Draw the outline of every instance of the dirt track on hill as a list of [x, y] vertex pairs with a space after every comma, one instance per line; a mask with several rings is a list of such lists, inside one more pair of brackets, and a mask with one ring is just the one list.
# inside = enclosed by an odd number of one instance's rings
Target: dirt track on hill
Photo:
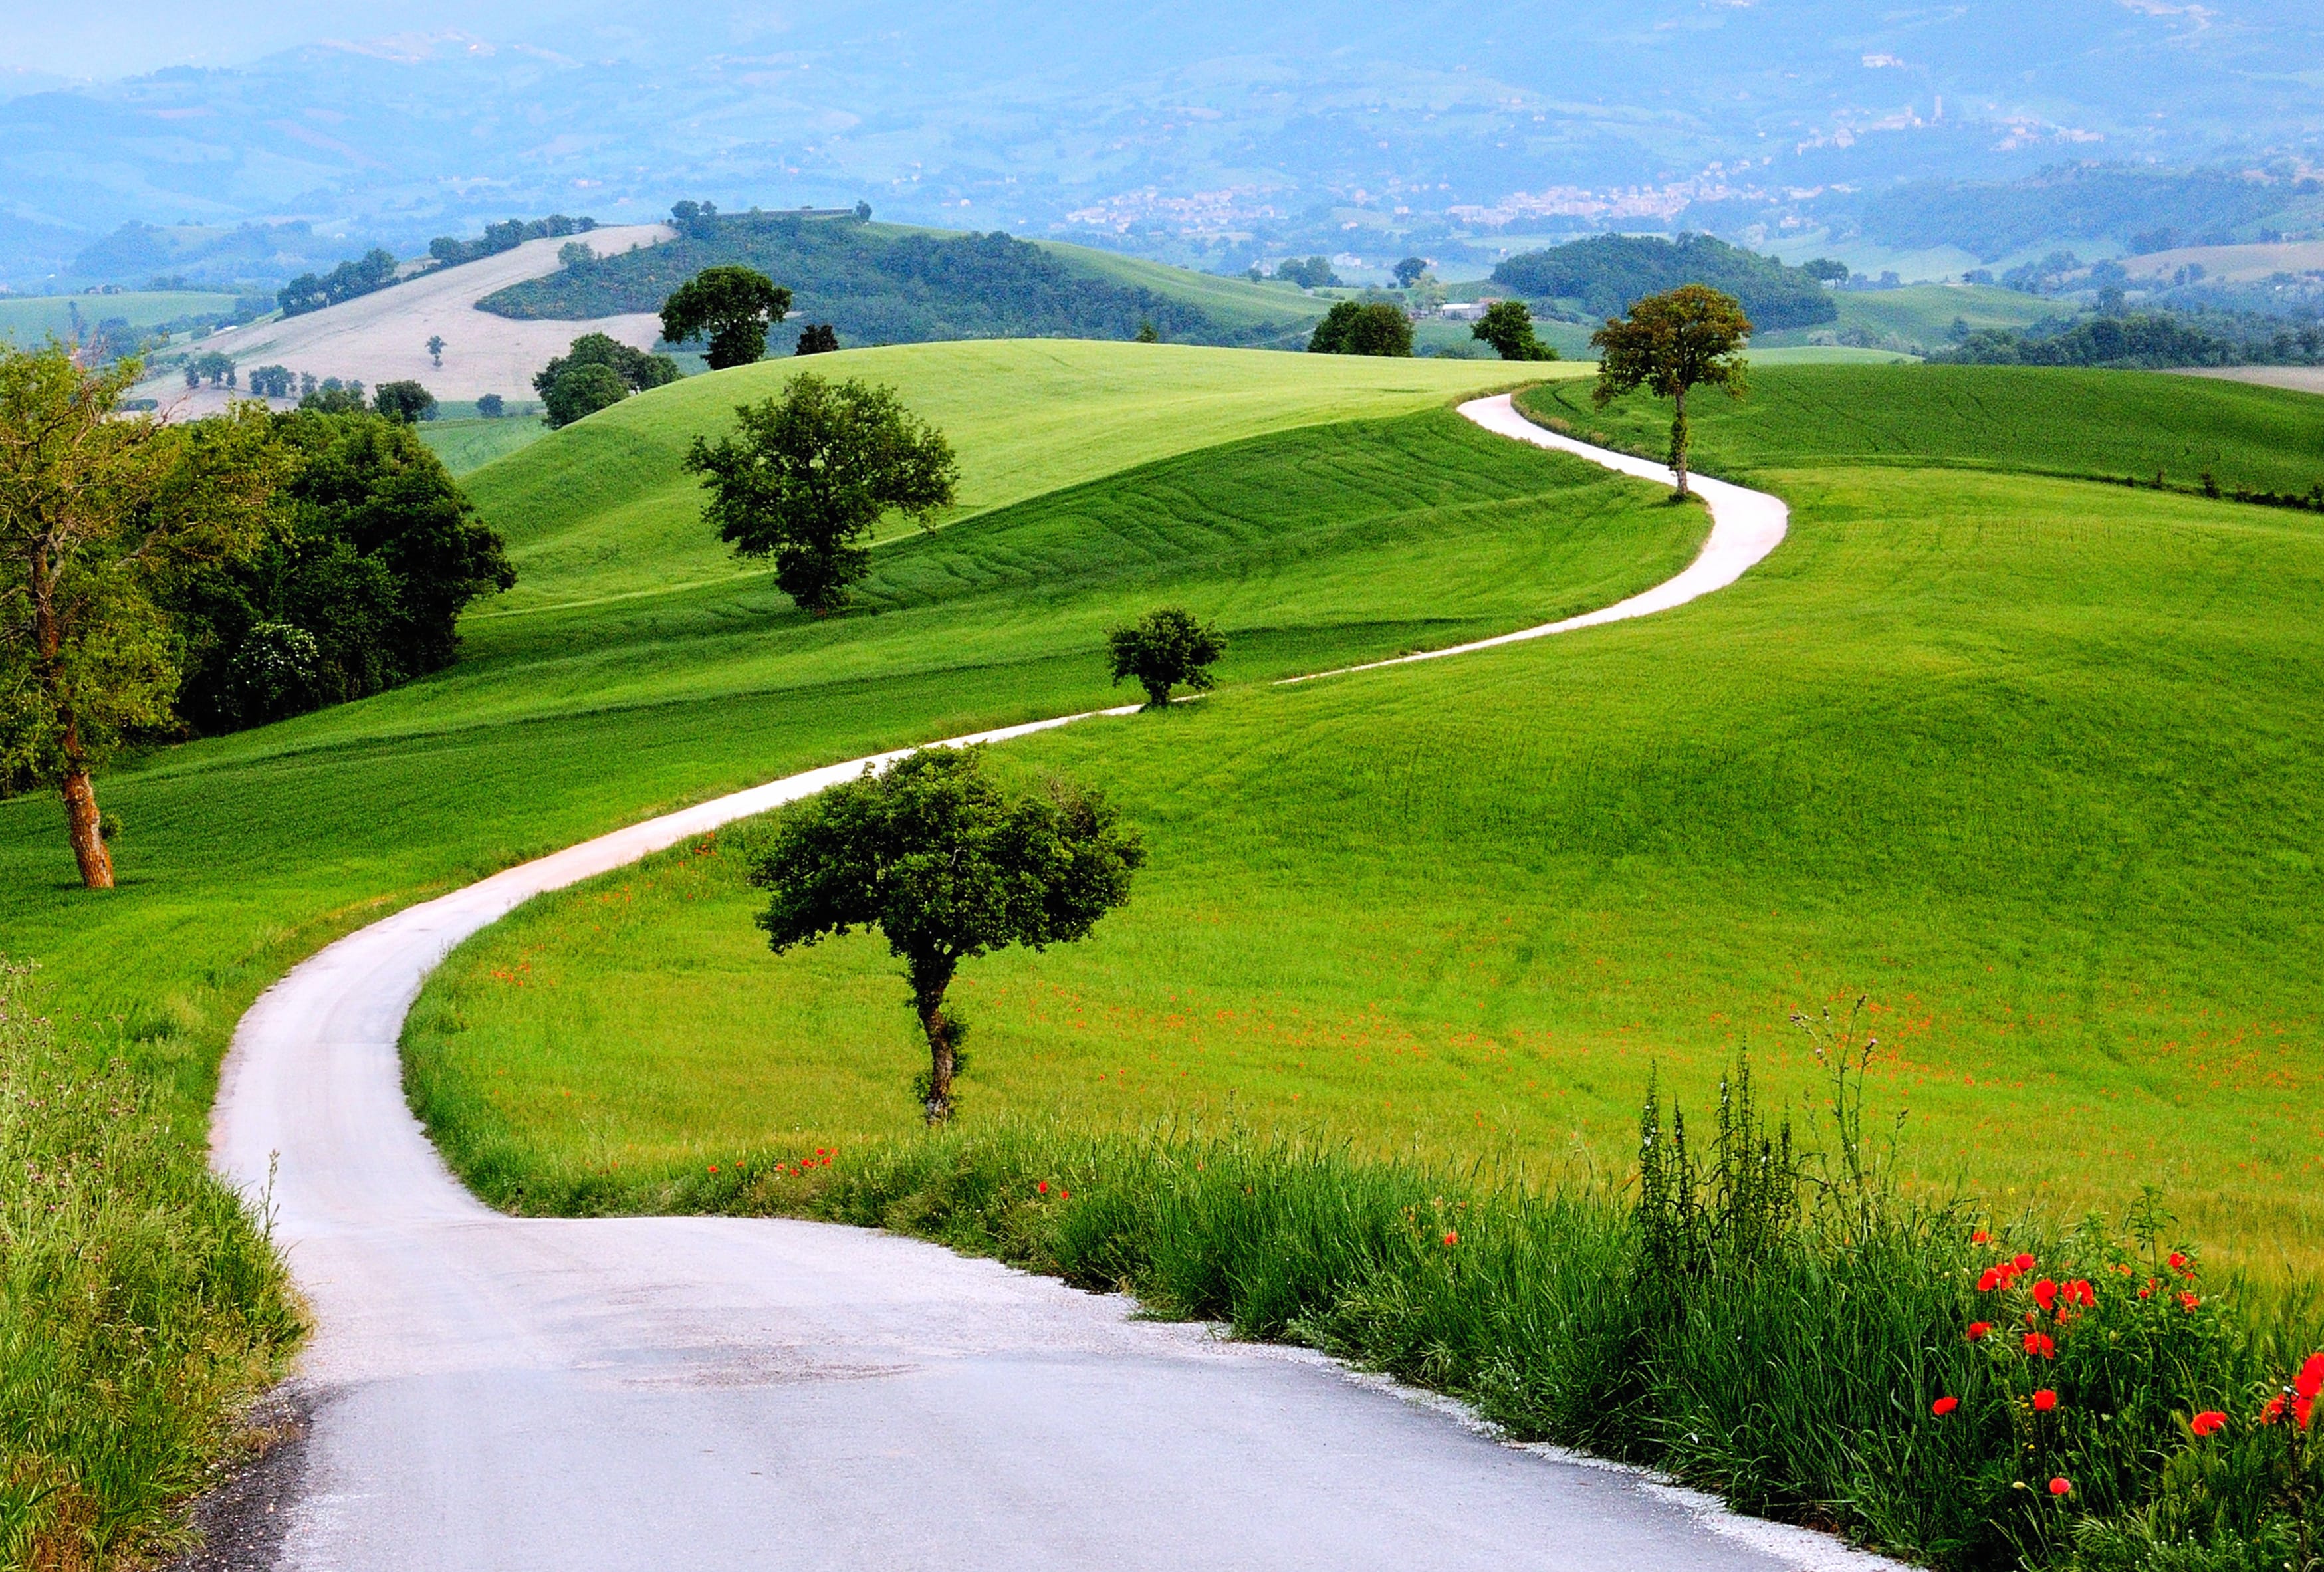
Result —
[[[1204, 1328], [1136, 1321], [1133, 1305], [895, 1236], [801, 1221], [705, 1218], [528, 1220], [493, 1213], [449, 1174], [403, 1102], [396, 1042], [423, 979], [452, 946], [525, 900], [847, 778], [871, 759], [836, 764], [617, 832], [400, 913], [330, 945], [270, 989], [240, 1023], [212, 1125], [215, 1165], [254, 1194], [272, 1181], [276, 1233], [318, 1324], [301, 1374], [314, 1402], [286, 1532], [260, 1565], [337, 1569], [726, 1567], [902, 1569], [1538, 1568], [1625, 1572], [1881, 1567], [1820, 1536], [1744, 1519], [1634, 1472], [1496, 1441], [1443, 1404], [1360, 1378], [1311, 1353], [1222, 1342]], [[1782, 540], [1785, 509], [1775, 499], [1706, 482], [1715, 527], [1701, 559], [1664, 589], [1531, 635], [1648, 613], [1729, 584]], [[1505, 397], [1463, 407], [1482, 426], [1545, 447], [1580, 448], [1522, 421]], [[1066, 717], [951, 742], [1003, 740], [1083, 718]], [[1625, 472], [1645, 462], [1580, 449]]]
[[[420, 276], [323, 310], [212, 335], [194, 347], [229, 354], [242, 370], [279, 363], [295, 372], [361, 381], [368, 387], [391, 380], [418, 380], [439, 399], [466, 400], [495, 391], [511, 401], [533, 400], [531, 376], [584, 332], [603, 332], [639, 348], [650, 347], [660, 333], [659, 317], [642, 313], [586, 321], [516, 321], [477, 310], [474, 303], [504, 287], [556, 271], [560, 248], [578, 239], [607, 255], [673, 237], [668, 225], [605, 226], [582, 235], [530, 241], [505, 253]], [[186, 416], [214, 413], [229, 397], [223, 389], [188, 392], [179, 371], [143, 382], [135, 391]], [[435, 366], [424, 345], [432, 335], [447, 343], [441, 368]]]

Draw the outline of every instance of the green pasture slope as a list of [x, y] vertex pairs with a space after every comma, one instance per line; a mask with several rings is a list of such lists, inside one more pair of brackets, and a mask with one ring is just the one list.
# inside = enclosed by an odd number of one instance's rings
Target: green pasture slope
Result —
[[[401, 904], [625, 822], [834, 758], [1113, 701], [1099, 655], [1107, 621], [1174, 595], [1220, 607], [1237, 631], [1239, 669], [1264, 676], [1522, 623], [1545, 602], [1524, 567], [1568, 514], [1617, 520], [1576, 587], [1609, 599], [1650, 580], [1687, 550], [1689, 519], [1638, 506], [1635, 490], [1482, 436], [1443, 407], [1498, 382], [1500, 369], [1157, 346], [1046, 343], [929, 345], [820, 357], [813, 369], [885, 381], [950, 431], [964, 454], [963, 504], [953, 524], [886, 546], [865, 601], [883, 612], [815, 622], [706, 539], [678, 459], [692, 435], [723, 430], [735, 403], [772, 392], [798, 367], [780, 362], [694, 379], [632, 400], [477, 473], [470, 489], [511, 542], [524, 584], [466, 622], [464, 658], [448, 671], [374, 699], [247, 733], [163, 750], [102, 776], [102, 802], [121, 818], [119, 890], [96, 897], [76, 888], [56, 803], [44, 797], [0, 802], [0, 950], [42, 961], [64, 1031], [94, 1053], [118, 1053], [164, 1084], [187, 1139], [198, 1136], [232, 1020], [261, 987], [330, 937]], [[1229, 525], [1181, 529], [1159, 499], [1083, 529], [1065, 488], [1207, 446], [1313, 427]], [[1311, 466], [1314, 501], [1284, 509]], [[1462, 499], [1451, 529], [1434, 518], [1445, 498]]]
[[418, 428], [420, 437], [455, 476], [465, 477], [489, 464], [528, 446], [548, 433], [539, 416], [507, 416], [494, 418], [442, 418], [423, 423]]
[[[1344, 1139], [1360, 1152], [1491, 1156], [1619, 1174], [1649, 1066], [1699, 1110], [1720, 1067], [1747, 1041], [1772, 1087], [1804, 1094], [1817, 1071], [1785, 1016], [1869, 996], [1876, 1108], [1904, 1118], [1907, 1168], [1932, 1191], [1966, 1184], [2003, 1213], [2116, 1207], [2151, 1181], [2209, 1246], [2270, 1273], [2324, 1265], [2317, 1122], [2324, 763], [2324, 519], [2063, 476], [2076, 464], [2301, 489], [2324, 461], [2324, 402], [2151, 375], [1908, 367], [1768, 368], [1742, 405], [1711, 401], [1699, 425], [1704, 463], [1787, 496], [1795, 510], [1786, 546], [1735, 588], [1664, 617], [1470, 657], [1277, 688], [1247, 667], [1202, 704], [1028, 739], [999, 757], [1101, 782], [1145, 829], [1153, 854], [1132, 904], [1080, 947], [977, 961], [959, 986], [975, 1032], [964, 1118], [1051, 1115], [1099, 1129], [1184, 1117]], [[862, 937], [774, 960], [752, 927], [740, 831], [526, 908], [468, 945], [428, 987], [408, 1042], [416, 1099], [458, 1164], [499, 1200], [542, 1209], [665, 1205], [683, 1173], [802, 1140], [854, 1145], [907, 1134], [915, 1042], [881, 946]], [[1595, 412], [1582, 383], [1555, 383], [1526, 397], [1552, 418], [1582, 411], [1607, 436], [1650, 447], [1660, 417], [1645, 402]], [[1213, 503], [1190, 490], [1172, 508], [1191, 521]]]
[[1837, 321], [1819, 328], [1787, 328], [1757, 336], [1754, 343], [1765, 348], [1807, 345], [1812, 335], [1858, 328], [1933, 349], [1947, 345], [1951, 326], [1958, 318], [1970, 329], [2028, 327], [2049, 317], [2071, 314], [2071, 308], [2033, 295], [1989, 286], [1925, 284], [1892, 290], [1837, 291], [1833, 297], [1840, 314]]
[[124, 317], [132, 327], [143, 328], [184, 316], [232, 309], [238, 299], [235, 294], [202, 291], [125, 291], [120, 294], [0, 298], [0, 340], [21, 345], [37, 345], [50, 337], [69, 338], [73, 333], [72, 313], [77, 308], [83, 323], [91, 327], [104, 319]]

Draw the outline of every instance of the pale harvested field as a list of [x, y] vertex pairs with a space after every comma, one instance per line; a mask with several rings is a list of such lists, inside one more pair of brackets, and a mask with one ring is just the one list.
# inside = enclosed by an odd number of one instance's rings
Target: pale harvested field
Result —
[[2219, 368], [2189, 368], [2179, 373], [2235, 381], [2324, 394], [2324, 367], [2301, 366], [2245, 366]]
[[2221, 246], [2187, 247], [2121, 259], [2123, 266], [2134, 280], [2172, 274], [2179, 268], [2194, 262], [2202, 266], [2207, 280], [2236, 282], [2256, 281], [2281, 272], [2298, 273], [2324, 268], [2324, 240]]
[[[506, 286], [556, 271], [559, 248], [577, 237], [605, 255], [673, 237], [669, 226], [654, 225], [604, 227], [582, 236], [533, 240], [503, 253], [419, 277], [322, 311], [215, 334], [198, 347], [226, 353], [244, 369], [279, 363], [295, 372], [362, 381], [368, 388], [391, 380], [417, 379], [441, 400], [469, 400], [492, 392], [513, 400], [533, 399], [532, 375], [582, 333], [598, 330], [642, 349], [659, 337], [659, 319], [650, 314], [624, 315], [586, 321], [516, 321], [478, 311], [474, 302]], [[206, 413], [225, 402], [226, 392], [208, 388], [189, 393], [177, 370], [143, 383], [136, 391], [187, 414]], [[441, 368], [433, 364], [425, 346], [431, 335], [447, 341]]]

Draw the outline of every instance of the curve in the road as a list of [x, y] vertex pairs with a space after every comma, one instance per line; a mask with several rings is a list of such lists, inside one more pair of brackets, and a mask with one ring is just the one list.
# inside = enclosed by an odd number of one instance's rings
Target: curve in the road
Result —
[[[268, 1192], [275, 1230], [318, 1322], [302, 1373], [318, 1405], [304, 1445], [306, 1481], [273, 1564], [314, 1568], [638, 1568], [781, 1565], [791, 1568], [1508, 1567], [1619, 1569], [1870, 1566], [1825, 1538], [1749, 1521], [1628, 1471], [1504, 1446], [1311, 1354], [1222, 1342], [1202, 1328], [1134, 1321], [1130, 1305], [900, 1237], [824, 1224], [742, 1218], [526, 1219], [488, 1210], [450, 1175], [404, 1103], [397, 1051], [401, 1025], [426, 975], [454, 945], [527, 899], [813, 792], [897, 754], [814, 770], [609, 834], [399, 913], [336, 942], [290, 972], [244, 1016], [224, 1070], [212, 1131], [213, 1163], [235, 1184]], [[1669, 584], [1604, 611], [1470, 648], [1660, 610], [1729, 581], [1782, 538], [1781, 502], [1706, 483], [1714, 529], [1700, 560]], [[1463, 406], [1479, 424], [1636, 473], [1639, 462], [1569, 443], [1523, 423], [1504, 397]], [[1000, 741], [1080, 718], [1065, 717], [948, 741]]]

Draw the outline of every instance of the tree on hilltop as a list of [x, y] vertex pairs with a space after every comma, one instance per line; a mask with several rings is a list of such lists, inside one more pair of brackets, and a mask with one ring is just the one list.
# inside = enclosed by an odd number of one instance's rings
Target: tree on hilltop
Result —
[[543, 401], [547, 422], [552, 428], [560, 427], [619, 401], [633, 391], [642, 391], [677, 381], [680, 374], [676, 362], [668, 355], [655, 355], [622, 343], [603, 333], [590, 333], [573, 340], [566, 355], [553, 358], [532, 381]]
[[773, 894], [758, 921], [777, 954], [858, 928], [880, 930], [904, 967], [930, 1061], [916, 1089], [928, 1125], [942, 1125], [952, 1114], [965, 1024], [945, 1008], [947, 989], [962, 962], [1018, 943], [1039, 950], [1084, 939], [1106, 912], [1127, 903], [1132, 874], [1146, 860], [1142, 843], [1099, 794], [1055, 782], [1045, 794], [1010, 797], [984, 771], [982, 749], [919, 749], [880, 776], [872, 770], [796, 804], [779, 821], [772, 846], [750, 870], [751, 883]]
[[1691, 495], [1687, 465], [1690, 434], [1685, 408], [1686, 392], [1697, 386], [1720, 386], [1733, 398], [1744, 392], [1744, 366], [1738, 352], [1754, 328], [1735, 298], [1702, 285], [1692, 284], [1635, 302], [1627, 319], [1609, 320], [1591, 340], [1601, 352], [1600, 371], [1593, 397], [1599, 408], [1641, 387], [1674, 402], [1668, 457], [1680, 497]]
[[1538, 340], [1528, 307], [1521, 301], [1502, 300], [1490, 303], [1480, 319], [1472, 326], [1472, 338], [1489, 344], [1504, 361], [1551, 361], [1560, 358], [1557, 351]]
[[1402, 259], [1394, 265], [1393, 273], [1400, 288], [1410, 289], [1428, 270], [1429, 265], [1426, 260], [1416, 255]]
[[888, 511], [899, 511], [926, 526], [932, 514], [953, 502], [959, 466], [943, 434], [908, 412], [890, 389], [852, 379], [835, 384], [808, 372], [794, 376], [781, 397], [736, 408], [737, 429], [714, 446], [696, 437], [683, 467], [704, 477], [706, 518], [743, 557], [773, 556], [778, 585], [803, 609], [820, 615], [844, 605], [850, 587], [868, 573], [868, 553], [858, 544]]
[[42, 351], [0, 353], [0, 562], [7, 565], [0, 580], [0, 783], [58, 788], [65, 804], [69, 839], [86, 888], [112, 888], [115, 876], [91, 771], [127, 738], [169, 722], [180, 681], [173, 639], [155, 592], [187, 569], [238, 556], [253, 546], [287, 464], [262, 404], [245, 404], [226, 416], [175, 427], [119, 407], [142, 369], [134, 359], [92, 372], [54, 345]]
[[1383, 302], [1363, 303], [1345, 300], [1336, 303], [1314, 329], [1307, 350], [1315, 353], [1409, 358], [1412, 354], [1413, 336], [1411, 322], [1400, 308]]
[[785, 319], [792, 302], [791, 293], [756, 270], [738, 265], [722, 265], [704, 269], [667, 298], [661, 311], [663, 339], [674, 345], [708, 337], [707, 363], [713, 370], [756, 363], [765, 355], [768, 327]]
[[837, 352], [840, 347], [835, 327], [829, 324], [808, 324], [802, 329], [796, 350], [796, 354], [804, 355]]
[[1225, 652], [1226, 640], [1215, 624], [1200, 622], [1189, 612], [1179, 608], [1157, 608], [1135, 622], [1111, 630], [1108, 636], [1115, 685], [1127, 677], [1135, 677], [1148, 694], [1148, 708], [1167, 708], [1173, 687], [1183, 685], [1203, 693], [1213, 685], [1207, 668]]

